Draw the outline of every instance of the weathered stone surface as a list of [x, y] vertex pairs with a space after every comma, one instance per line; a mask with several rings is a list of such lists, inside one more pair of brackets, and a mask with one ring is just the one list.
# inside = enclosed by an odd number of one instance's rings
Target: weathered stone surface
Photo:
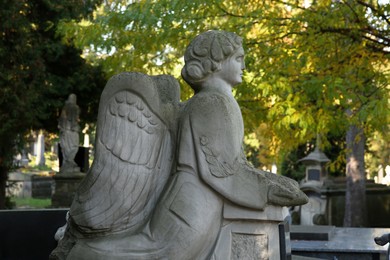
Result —
[[[344, 259], [348, 260], [363, 259], [381, 259], [380, 255], [384, 256], [387, 252], [387, 246], [383, 247], [375, 243], [374, 238], [390, 232], [390, 228], [341, 228], [335, 227], [333, 235], [329, 240], [291, 240], [293, 254], [312, 257], [317, 257], [321, 259]], [[293, 236], [295, 227], [293, 225], [291, 235]]]
[[77, 172], [62, 174], [58, 174], [53, 176], [55, 191], [52, 197], [52, 208], [62, 208], [66, 207], [67, 209], [71, 205], [77, 190], [81, 182], [85, 176], [85, 173]]
[[288, 214], [288, 209], [284, 207], [272, 206], [268, 206], [262, 211], [256, 211], [238, 206], [230, 203], [226, 203], [224, 208], [223, 215], [224, 218], [221, 229], [213, 255], [215, 260], [236, 259], [265, 259], [276, 260], [280, 259], [280, 252], [279, 223], [283, 221]]
[[37, 142], [36, 153], [37, 151], [36, 158], [36, 162], [35, 160], [36, 165], [40, 166], [44, 166], [46, 162], [45, 161], [44, 152], [45, 154], [45, 145], [44, 134], [41, 132], [40, 132], [37, 138]]
[[42, 175], [38, 175], [31, 173], [28, 174], [19, 172], [11, 172], [7, 181], [9, 196], [13, 196], [23, 198], [31, 198], [29, 197], [38, 198], [51, 198], [53, 191], [53, 186], [54, 186], [52, 177]]
[[253, 259], [258, 259], [267, 260], [269, 259], [268, 254], [268, 238], [267, 234], [263, 234], [257, 235], [252, 234], [232, 233], [232, 260]]

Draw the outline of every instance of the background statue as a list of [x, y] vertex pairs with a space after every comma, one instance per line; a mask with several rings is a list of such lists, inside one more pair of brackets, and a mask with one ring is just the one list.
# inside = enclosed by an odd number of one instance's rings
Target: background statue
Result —
[[61, 150], [63, 157], [62, 166], [61, 164], [60, 173], [67, 173], [78, 172], [81, 170], [77, 165], [74, 160], [79, 148], [79, 134], [80, 130], [79, 121], [79, 116], [80, 110], [77, 104], [77, 98], [75, 94], [70, 94], [61, 112], [58, 125], [60, 132], [60, 142]]
[[[70, 209], [70, 228], [69, 235], [73, 240], [68, 259], [211, 259], [222, 225], [222, 211], [225, 202], [256, 210], [263, 210], [267, 205], [288, 206], [304, 204], [308, 201], [306, 195], [300, 191], [297, 183], [291, 179], [256, 169], [248, 163], [242, 149], [242, 143], [244, 135], [243, 121], [240, 109], [232, 94], [232, 88], [241, 82], [245, 64], [241, 38], [233, 33], [221, 31], [208, 31], [196, 37], [185, 51], [185, 65], [182, 71], [182, 76], [195, 91], [195, 95], [183, 105], [179, 112], [176, 151], [171, 177], [149, 219], [149, 208], [139, 210], [145, 215], [144, 219], [134, 220], [139, 228], [105, 236], [96, 235], [87, 237], [79, 231], [83, 229], [77, 220], [80, 215]], [[118, 168], [111, 172], [109, 191], [136, 185], [132, 183], [115, 182]], [[116, 214], [119, 208], [106, 209], [105, 217]], [[102, 219], [91, 206], [89, 214], [91, 218]], [[118, 142], [113, 138], [120, 133], [114, 128], [115, 135], [107, 139], [111, 142]], [[100, 127], [112, 129], [111, 124], [106, 123]], [[78, 194], [86, 192], [83, 187]], [[132, 197], [125, 195], [124, 201]], [[99, 119], [104, 111], [99, 111]], [[94, 193], [87, 193], [90, 197]], [[78, 203], [77, 196], [74, 203]], [[130, 220], [132, 215], [127, 215]], [[124, 142], [121, 146], [128, 144]], [[110, 202], [116, 205], [115, 201]]]

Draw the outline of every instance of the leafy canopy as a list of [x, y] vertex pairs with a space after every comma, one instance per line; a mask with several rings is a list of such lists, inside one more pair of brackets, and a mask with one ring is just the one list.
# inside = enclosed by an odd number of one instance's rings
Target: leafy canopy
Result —
[[[3, 2], [0, 14], [2, 20], [0, 27], [0, 86], [0, 181], [4, 180], [5, 173], [10, 166], [17, 140], [22, 139], [23, 135], [31, 129], [37, 129], [44, 128], [52, 132], [56, 132], [59, 112], [69, 94], [73, 92], [77, 94], [82, 107], [89, 117], [96, 114], [97, 102], [89, 99], [92, 95], [97, 97], [101, 94], [93, 95], [94, 89], [103, 87], [102, 75], [99, 69], [90, 66], [80, 56], [80, 51], [73, 46], [64, 45], [56, 34], [56, 26], [60, 19], [80, 19], [93, 11], [94, 1], [75, 1], [69, 0], [65, 1], [37, 0], [32, 1], [22, 0], [15, 1], [7, 0]], [[2, 204], [0, 195], [0, 209]]]
[[[343, 136], [349, 125], [356, 123], [363, 127], [369, 136], [379, 132], [388, 139], [389, 117], [389, 63], [390, 41], [389, 20], [390, 4], [380, 4], [376, 1], [334, 1], [330, 0], [316, 1], [278, 0], [246, 0], [242, 1], [222, 0], [194, 0], [190, 1], [172, 0], [117, 1], [107, 0], [94, 13], [93, 18], [80, 21], [67, 20], [60, 24], [59, 30], [65, 36], [64, 41], [71, 42], [84, 50], [83, 55], [90, 62], [101, 65], [108, 76], [124, 71], [139, 71], [152, 74], [169, 73], [179, 78], [183, 53], [190, 40], [201, 32], [211, 29], [233, 31], [244, 38], [247, 68], [245, 82], [234, 91], [244, 114], [247, 133], [254, 133], [261, 142], [266, 156], [261, 156], [266, 164], [281, 158], [290, 151], [319, 134], [323, 136], [324, 145], [330, 145], [325, 136]], [[182, 99], [188, 98], [192, 93], [183, 86]], [[347, 110], [352, 112], [352, 116], [345, 115]]]

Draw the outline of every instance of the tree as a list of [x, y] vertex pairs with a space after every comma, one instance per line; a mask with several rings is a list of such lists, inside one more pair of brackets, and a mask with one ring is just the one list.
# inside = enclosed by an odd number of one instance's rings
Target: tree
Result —
[[[210, 29], [221, 29], [236, 32], [244, 38], [247, 68], [244, 84], [234, 91], [243, 111], [247, 133], [257, 133], [259, 138], [268, 137], [266, 145], [268, 156], [263, 156], [265, 165], [272, 163], [269, 158], [280, 163], [289, 152], [320, 134], [324, 145], [329, 147], [328, 135], [337, 136], [356, 133], [347, 139], [348, 145], [344, 153], [360, 161], [360, 171], [355, 171], [362, 185], [357, 185], [359, 191], [364, 190], [364, 164], [362, 156], [356, 157], [352, 147], [362, 147], [358, 143], [375, 132], [386, 133], [389, 127], [389, 94], [388, 90], [389, 68], [388, 63], [390, 42], [389, 37], [389, 20], [390, 4], [379, 4], [375, 1], [314, 1], [308, 5], [306, 1], [287, 0], [261, 1], [254, 0], [238, 1], [206, 0], [183, 1], [152, 0], [132, 1], [107, 1], [97, 9], [93, 19], [78, 22], [70, 20], [61, 23], [60, 30], [66, 38], [84, 50], [85, 57], [91, 62], [101, 64], [107, 74], [111, 75], [124, 70], [133, 70], [155, 74], [160, 73], [169, 73], [179, 77], [184, 49], [192, 38], [200, 32]], [[347, 207], [352, 216], [356, 214], [358, 221], [346, 225], [363, 225], [361, 212], [353, 212], [354, 208]], [[192, 93], [183, 87], [183, 99]], [[346, 196], [352, 201], [359, 201], [354, 197]], [[350, 163], [347, 169], [354, 168]], [[360, 131], [352, 132], [355, 127]]]
[[5, 208], [5, 194], [7, 174], [12, 166], [13, 157], [22, 141], [25, 133], [32, 129], [44, 128], [49, 131], [57, 132], [57, 121], [61, 107], [69, 94], [74, 91], [78, 96], [83, 110], [87, 114], [83, 119], [88, 120], [93, 115], [95, 120], [97, 108], [98, 97], [103, 86], [102, 74], [98, 67], [93, 67], [86, 63], [80, 56], [81, 52], [72, 46], [64, 45], [56, 34], [55, 28], [59, 20], [63, 18], [71, 18], [78, 19], [91, 13], [96, 1], [61, 1], [41, 0], [29, 1], [25, 0], [15, 1], [4, 0], [0, 12], [2, 19], [0, 27], [0, 56], [2, 61], [0, 65], [0, 200], [0, 209]]

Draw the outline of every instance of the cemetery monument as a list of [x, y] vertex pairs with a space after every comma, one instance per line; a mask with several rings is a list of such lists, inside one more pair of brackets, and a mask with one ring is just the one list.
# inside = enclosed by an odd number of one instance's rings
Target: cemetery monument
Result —
[[80, 168], [74, 160], [79, 149], [79, 136], [80, 132], [79, 119], [80, 110], [77, 104], [77, 98], [75, 94], [70, 94], [61, 112], [58, 122], [58, 127], [60, 131], [60, 145], [62, 157], [62, 165], [61, 163], [59, 173], [54, 176], [53, 178], [55, 182], [55, 190], [52, 196], [52, 207], [69, 207], [73, 200], [74, 195], [82, 179], [84, 178], [85, 174], [80, 171]]
[[179, 103], [179, 84], [172, 76], [150, 76], [139, 73], [122, 73], [110, 78], [101, 96], [98, 115], [95, 158], [91, 168], [79, 188], [70, 209], [64, 235], [51, 255], [51, 259], [254, 259], [260, 256], [269, 259], [279, 259], [277, 225], [286, 215], [286, 206], [302, 205], [308, 200], [295, 181], [285, 177], [256, 169], [247, 161], [242, 148], [244, 133], [243, 121], [240, 109], [232, 94], [232, 88], [241, 83], [245, 66], [242, 39], [234, 33], [219, 31], [208, 31], [197, 36], [189, 45], [184, 55], [185, 65], [182, 71], [183, 78], [193, 88], [195, 95], [184, 103]]
[[63, 162], [60, 169], [60, 173], [64, 174], [69, 173], [79, 172], [81, 168], [79, 168], [74, 160], [79, 148], [79, 131], [80, 133], [79, 118], [80, 110], [77, 104], [77, 98], [75, 94], [70, 94], [61, 112], [58, 125], [60, 132], [60, 144], [61, 150], [63, 157]]

